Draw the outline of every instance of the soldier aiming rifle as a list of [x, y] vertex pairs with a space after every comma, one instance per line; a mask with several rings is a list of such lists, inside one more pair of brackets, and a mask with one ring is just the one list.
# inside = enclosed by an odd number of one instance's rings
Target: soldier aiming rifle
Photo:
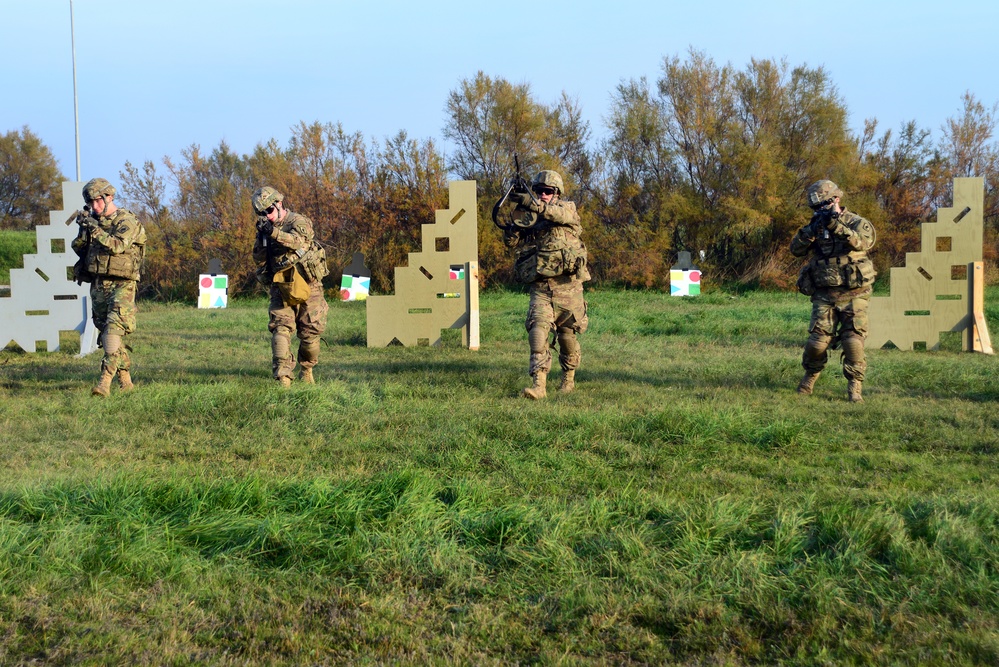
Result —
[[[530, 354], [529, 371], [533, 384], [522, 391], [523, 396], [537, 401], [547, 396], [546, 382], [552, 361], [551, 347], [559, 346], [559, 360], [563, 373], [559, 391], [567, 394], [575, 389], [575, 372], [581, 360], [581, 349], [576, 336], [586, 330], [588, 321], [582, 283], [589, 279], [586, 248], [581, 239], [582, 228], [575, 204], [562, 198], [566, 189], [561, 175], [552, 169], [538, 172], [530, 186], [520, 175], [519, 160], [515, 157], [516, 173], [503, 197], [494, 205], [492, 216], [495, 224], [503, 231], [504, 244], [516, 250], [515, 273], [518, 280], [530, 286], [530, 302], [525, 324], [529, 337]], [[549, 335], [555, 333], [555, 341], [549, 345]]]
[[123, 391], [131, 390], [134, 386], [130, 374], [131, 363], [129, 348], [122, 339], [136, 330], [136, 291], [145, 252], [146, 234], [141, 223], [131, 211], [115, 206], [114, 199], [116, 190], [105, 178], [94, 178], [83, 187], [83, 195], [86, 205], [76, 218], [80, 229], [71, 246], [80, 258], [74, 267], [74, 278], [79, 284], [89, 281], [93, 321], [99, 333], [99, 344], [104, 350], [99, 381], [92, 391], [92, 395], [105, 397], [110, 394], [112, 379], [117, 378]]

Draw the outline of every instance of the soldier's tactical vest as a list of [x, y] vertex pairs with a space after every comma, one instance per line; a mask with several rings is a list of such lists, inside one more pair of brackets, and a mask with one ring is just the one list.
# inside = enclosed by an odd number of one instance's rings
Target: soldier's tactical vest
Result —
[[139, 280], [144, 254], [146, 235], [144, 228], [133, 213], [125, 209], [118, 209], [111, 218], [102, 219], [97, 222], [103, 230], [113, 234], [119, 226], [132, 222], [138, 229], [134, 242], [120, 254], [113, 254], [109, 248], [92, 241], [88, 245], [85, 263], [87, 272], [95, 279]]
[[515, 274], [520, 282], [529, 284], [541, 279], [567, 275], [574, 276], [583, 281], [589, 280], [590, 276], [587, 267], [587, 250], [582, 240], [565, 226], [548, 226], [536, 232], [527, 242], [518, 254], [515, 263]]
[[[867, 251], [855, 251], [841, 238], [826, 232], [816, 240], [812, 258], [802, 269], [799, 275], [797, 286], [801, 293], [810, 296], [818, 289], [833, 288], [852, 290], [872, 284], [877, 276], [873, 263], [868, 256]], [[842, 223], [864, 237], [869, 238], [873, 246], [875, 232], [869, 222], [857, 215], [847, 213]]]
[[[293, 250], [287, 249], [269, 240], [269, 248], [280, 248], [282, 252], [269, 253], [266, 265], [257, 271], [258, 280], [265, 285], [269, 285], [275, 281], [273, 276], [291, 267], [295, 267], [309, 283], [321, 280], [329, 274], [325, 249], [314, 240], [307, 249]], [[282, 226], [281, 231], [289, 233], [293, 230], [294, 224], [301, 216], [290, 211]]]

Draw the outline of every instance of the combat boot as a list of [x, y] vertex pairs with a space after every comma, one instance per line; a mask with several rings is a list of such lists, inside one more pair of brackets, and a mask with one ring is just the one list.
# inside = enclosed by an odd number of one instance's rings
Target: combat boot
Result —
[[281, 387], [284, 388], [290, 388], [292, 383], [292, 379], [287, 376], [281, 376], [278, 380]]
[[862, 382], [855, 379], [850, 379], [848, 382], [848, 398], [850, 402], [857, 403], [863, 403], [864, 401], [862, 395]]
[[821, 373], [816, 373], [806, 372], [799, 384], [796, 391], [800, 394], [807, 395], [811, 395], [815, 384], [820, 374]]
[[575, 387], [574, 376], [575, 370], [567, 370], [569, 371], [564, 371], [558, 391], [561, 393], [569, 393], [573, 391]]
[[543, 372], [539, 371], [532, 376], [534, 381], [533, 386], [523, 389], [521, 396], [535, 400], [539, 400], [546, 397], [546, 386], [547, 374]]
[[315, 384], [312, 368], [301, 368], [299, 376], [299, 380], [300, 380], [308, 384]]
[[120, 369], [117, 373], [118, 380], [122, 391], [129, 391], [133, 389], [134, 385], [130, 376], [130, 371], [122, 369]]
[[104, 397], [108, 397], [110, 393], [111, 384], [114, 374], [107, 370], [103, 370], [98, 383], [92, 390], [92, 395]]

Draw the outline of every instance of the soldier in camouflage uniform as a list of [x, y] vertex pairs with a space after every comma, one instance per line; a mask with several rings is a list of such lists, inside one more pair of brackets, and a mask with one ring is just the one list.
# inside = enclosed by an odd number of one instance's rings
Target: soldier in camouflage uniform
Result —
[[283, 195], [272, 187], [262, 187], [252, 195], [252, 204], [258, 216], [256, 240], [253, 249], [253, 257], [258, 266], [257, 275], [261, 283], [270, 287], [269, 322], [268, 328], [272, 335], [272, 375], [284, 387], [290, 387], [296, 362], [291, 352], [291, 336], [296, 330], [299, 339], [298, 362], [301, 368], [299, 379], [310, 384], [314, 383], [313, 369], [318, 362], [321, 335], [325, 330], [328, 308], [323, 292], [322, 280], [328, 273], [325, 252], [315, 240], [312, 222], [308, 218], [285, 209], [283, 205]]
[[586, 331], [588, 320], [583, 292], [583, 282], [589, 280], [586, 249], [581, 239], [582, 228], [575, 204], [561, 198], [564, 192], [563, 180], [557, 171], [545, 170], [537, 174], [531, 186], [536, 198], [527, 192], [512, 192], [508, 198], [518, 205], [515, 210], [516, 222], [504, 228], [504, 241], [507, 246], [516, 249], [515, 270], [519, 281], [530, 285], [530, 302], [525, 325], [529, 334], [530, 354], [529, 372], [534, 384], [522, 391], [522, 396], [535, 400], [545, 399], [547, 377], [553, 360], [548, 338], [553, 331], [559, 347], [559, 360], [563, 373], [559, 391], [565, 394], [575, 389], [574, 375], [581, 359], [581, 349], [576, 335]]
[[100, 335], [99, 342], [104, 351], [99, 381], [92, 391], [92, 395], [105, 397], [109, 395], [113, 378], [117, 376], [122, 391], [134, 388], [130, 373], [131, 360], [123, 338], [136, 330], [136, 291], [145, 250], [146, 237], [145, 230], [134, 214], [126, 209], [117, 207], [114, 202], [115, 188], [104, 178], [95, 178], [86, 183], [83, 189], [83, 196], [86, 203], [85, 211], [78, 218], [79, 232], [71, 247], [81, 259], [74, 268], [75, 279], [91, 283], [92, 319]]
[[843, 192], [830, 180], [820, 180], [807, 189], [808, 204], [814, 213], [810, 221], [797, 232], [790, 245], [791, 253], [800, 258], [811, 252], [812, 256], [799, 275], [798, 290], [812, 298], [812, 312], [809, 333], [802, 359], [805, 374], [796, 390], [802, 394], [811, 394], [816, 381], [827, 362], [828, 348], [842, 346], [843, 372], [848, 381], [848, 399], [852, 402], [863, 402], [862, 387], [867, 366], [864, 350], [864, 341], [868, 332], [868, 306], [876, 273], [868, 254], [876, 239], [875, 230], [869, 221], [841, 207], [840, 202]]

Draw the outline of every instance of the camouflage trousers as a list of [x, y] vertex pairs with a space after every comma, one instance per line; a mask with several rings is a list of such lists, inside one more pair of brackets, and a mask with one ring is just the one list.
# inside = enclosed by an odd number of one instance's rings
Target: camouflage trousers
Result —
[[[122, 336], [135, 332], [137, 311], [136, 301], [137, 281], [100, 279], [92, 282], [90, 292], [92, 307], [92, 319], [101, 336], [102, 346], [105, 335]], [[102, 361], [102, 368], [111, 372], [130, 369], [130, 359], [127, 346], [123, 343], [109, 354], [106, 348]]]
[[802, 367], [809, 373], [820, 373], [828, 361], [828, 347], [843, 347], [843, 374], [848, 379], [863, 381], [867, 366], [863, 344], [868, 332], [868, 307], [873, 287], [868, 286], [854, 290], [820, 289], [811, 296], [812, 312], [809, 331], [802, 358]]
[[[579, 365], [581, 358], [581, 349], [576, 335], [585, 332], [588, 325], [587, 306], [583, 296], [583, 283], [574, 277], [564, 276], [535, 281], [531, 286], [529, 306], [525, 326], [529, 334], [530, 352], [529, 374], [533, 376], [537, 372], [547, 373], [551, 370], [552, 358], [551, 348], [558, 344], [560, 365], [563, 371], [575, 370]], [[555, 341], [549, 342], [550, 333], [555, 331]]]
[[296, 362], [291, 353], [291, 334], [296, 331], [299, 341], [298, 362], [303, 369], [314, 367], [318, 361], [321, 334], [324, 332], [329, 308], [324, 296], [321, 280], [310, 283], [310, 296], [304, 304], [291, 305], [284, 303], [280, 290], [275, 284], [270, 289], [269, 322], [268, 328], [272, 335], [272, 369], [274, 378], [292, 377]]

